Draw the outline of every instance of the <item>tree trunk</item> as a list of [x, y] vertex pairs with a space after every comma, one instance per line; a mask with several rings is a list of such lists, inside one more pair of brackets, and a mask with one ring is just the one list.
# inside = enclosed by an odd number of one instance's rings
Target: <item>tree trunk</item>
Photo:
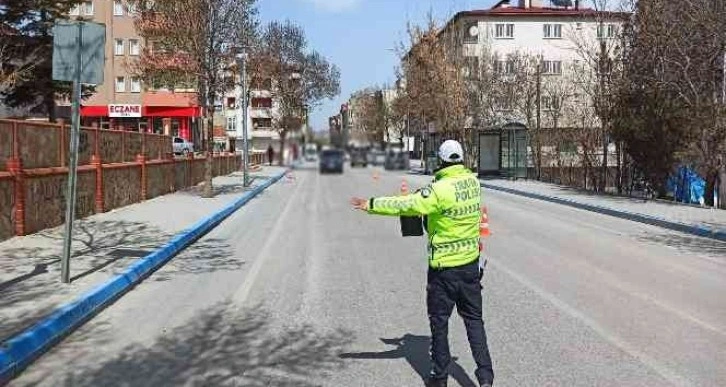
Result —
[[599, 183], [599, 192], [604, 193], [607, 187], [608, 163], [608, 151], [609, 146], [607, 137], [607, 133], [603, 130], [603, 155], [601, 169], [601, 177]]
[[[44, 96], [44, 104], [46, 108], [48, 117], [50, 123], [55, 123], [57, 119], [55, 97], [55, 93], [53, 88], [52, 81], [50, 86]], [[71, 96], [74, 95], [72, 91]]]
[[704, 195], [704, 201], [706, 206], [713, 207], [714, 205], [714, 191], [718, 182], [719, 174], [717, 170], [716, 172], [711, 172], [707, 173], [706, 178], [706, 183]]
[[719, 208], [726, 209], [726, 167], [722, 167], [719, 173], [718, 198], [719, 196]]
[[280, 132], [280, 146], [278, 154], [278, 161], [279, 159], [278, 165], [280, 166], [284, 166], [284, 160], [286, 140], [287, 130], [285, 129]]
[[207, 125], [206, 138], [206, 155], [204, 177], [205, 185], [204, 183], [203, 196], [205, 198], [210, 198], [214, 197], [213, 180], [213, 147], [214, 143], [213, 139], [214, 133], [214, 109], [209, 105], [206, 110], [206, 121]]
[[616, 143], [616, 164], [617, 162], [616, 171], [616, 181], [617, 191], [618, 195], [622, 195], [622, 190], [623, 186], [622, 181], [622, 159], [621, 161], [622, 155], [622, 144], [619, 140]]

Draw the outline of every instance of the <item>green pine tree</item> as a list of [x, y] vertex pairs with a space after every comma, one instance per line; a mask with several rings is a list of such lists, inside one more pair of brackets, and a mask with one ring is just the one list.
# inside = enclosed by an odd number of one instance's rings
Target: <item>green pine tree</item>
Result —
[[[33, 113], [46, 114], [51, 122], [56, 120], [56, 100], [60, 98], [69, 97], [73, 89], [69, 82], [58, 82], [52, 80], [52, 62], [53, 42], [52, 31], [54, 23], [58, 20], [67, 18], [72, 8], [81, 3], [76, 0], [67, 1], [47, 0], [6, 0], [0, 7], [0, 30], [4, 31], [3, 39], [10, 48], [14, 56], [10, 64], [31, 63], [32, 67], [29, 75], [20, 80], [12, 87], [2, 92], [0, 96], [5, 104], [12, 107], [21, 107], [29, 109]], [[90, 96], [94, 90], [91, 86], [83, 90], [84, 97]]]

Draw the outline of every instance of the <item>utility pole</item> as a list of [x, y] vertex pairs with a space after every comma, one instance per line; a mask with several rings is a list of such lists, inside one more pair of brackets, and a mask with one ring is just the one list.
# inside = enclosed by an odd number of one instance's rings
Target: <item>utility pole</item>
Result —
[[240, 70], [241, 105], [240, 103], [241, 114], [241, 119], [243, 142], [243, 187], [250, 187], [249, 166], [249, 155], [248, 132], [248, 127], [247, 123], [248, 119], [247, 83], [246, 59], [246, 50], [243, 46], [241, 53], [237, 55], [238, 66]]

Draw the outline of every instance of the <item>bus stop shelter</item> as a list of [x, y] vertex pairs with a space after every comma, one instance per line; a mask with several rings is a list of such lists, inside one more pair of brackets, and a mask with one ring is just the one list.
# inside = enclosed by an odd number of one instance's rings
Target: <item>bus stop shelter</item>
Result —
[[510, 122], [500, 127], [492, 128], [480, 130], [478, 135], [479, 157], [478, 174], [482, 176], [501, 177], [515, 179], [527, 177], [528, 157], [527, 147], [528, 139], [528, 132], [526, 126], [518, 122]]

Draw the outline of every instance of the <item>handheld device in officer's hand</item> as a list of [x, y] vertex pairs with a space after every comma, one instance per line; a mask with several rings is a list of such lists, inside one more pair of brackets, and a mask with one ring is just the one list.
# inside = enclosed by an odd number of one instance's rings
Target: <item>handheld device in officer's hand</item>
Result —
[[423, 226], [423, 222], [421, 217], [413, 216], [400, 216], [401, 233], [403, 237], [420, 236], [424, 236]]
[[[401, 216], [400, 221], [401, 233], [403, 237], [419, 236], [423, 236], [424, 233], [423, 230], [422, 218], [417, 216]], [[401, 194], [406, 195], [409, 193], [408, 184], [404, 178], [401, 185]]]

